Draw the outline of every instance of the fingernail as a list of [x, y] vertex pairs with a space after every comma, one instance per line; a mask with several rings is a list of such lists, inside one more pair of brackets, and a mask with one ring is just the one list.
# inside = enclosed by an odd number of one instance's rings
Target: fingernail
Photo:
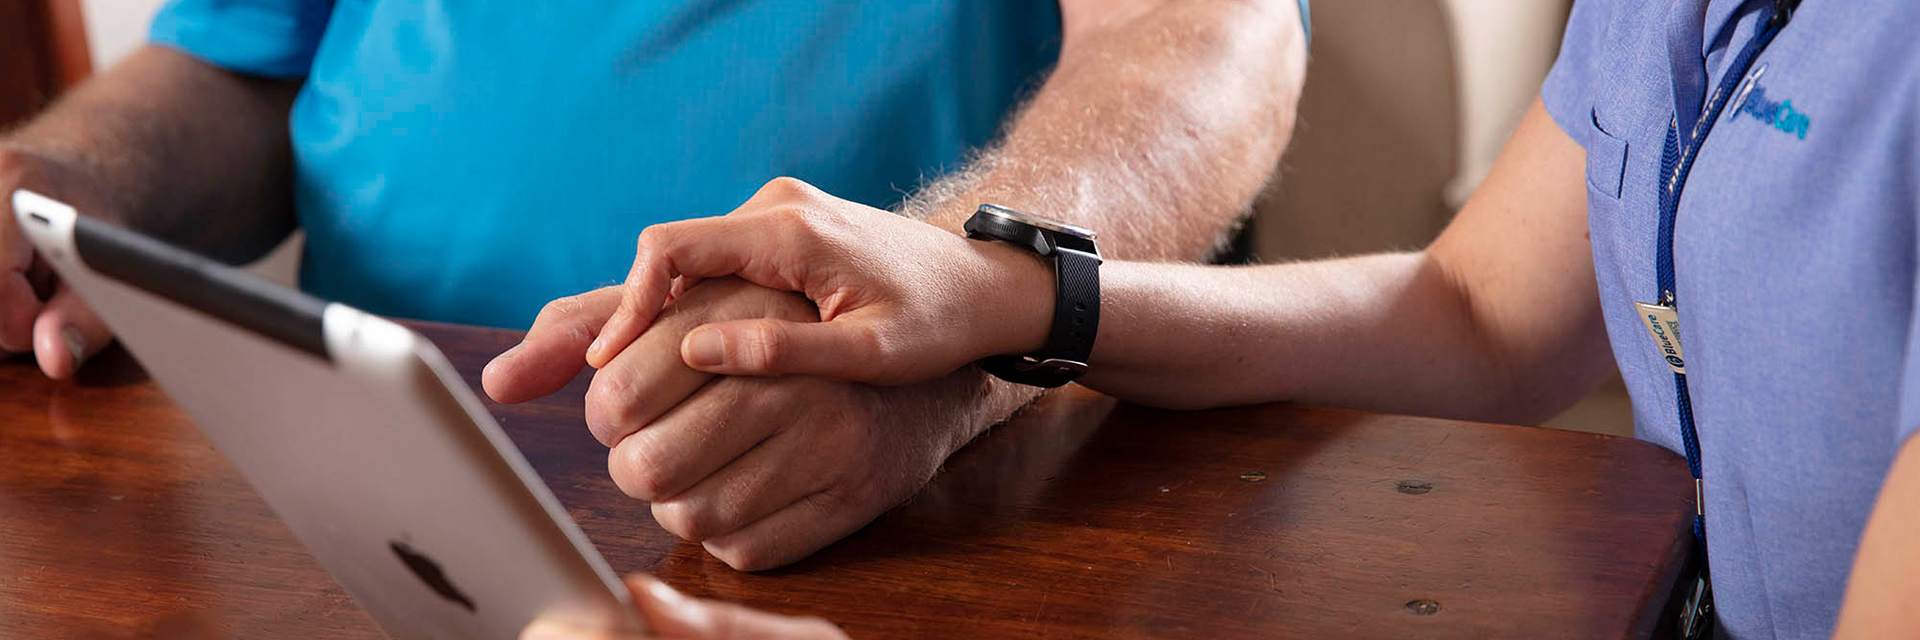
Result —
[[596, 355], [604, 348], [605, 342], [604, 336], [597, 336], [590, 344], [588, 348], [587, 354], [591, 356]]
[[724, 363], [725, 355], [724, 339], [720, 331], [714, 329], [698, 328], [686, 337], [686, 355], [689, 365], [697, 367], [714, 367]]
[[85, 338], [77, 328], [71, 325], [67, 325], [62, 328], [60, 332], [64, 343], [72, 356], [74, 364], [77, 365], [83, 360], [87, 345]]

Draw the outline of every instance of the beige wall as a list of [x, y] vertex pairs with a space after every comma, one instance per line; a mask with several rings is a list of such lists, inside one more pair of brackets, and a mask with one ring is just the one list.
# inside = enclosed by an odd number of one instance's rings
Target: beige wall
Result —
[[[1258, 207], [1253, 225], [1257, 257], [1266, 262], [1421, 248], [1440, 232], [1479, 182], [1537, 92], [1556, 54], [1569, 0], [1330, 0], [1313, 4], [1315, 35], [1297, 131], [1275, 182]], [[1631, 416], [1623, 387], [1615, 380], [1546, 426], [1630, 435]]]
[[96, 67], [103, 68], [118, 60], [145, 40], [147, 27], [164, 0], [81, 0], [82, 12], [87, 25], [91, 55]]
[[1422, 247], [1436, 235], [1480, 179], [1535, 94], [1555, 54], [1568, 0], [1340, 0], [1314, 4], [1315, 37], [1296, 135], [1276, 183], [1262, 203], [1255, 227], [1257, 253], [1271, 261]]

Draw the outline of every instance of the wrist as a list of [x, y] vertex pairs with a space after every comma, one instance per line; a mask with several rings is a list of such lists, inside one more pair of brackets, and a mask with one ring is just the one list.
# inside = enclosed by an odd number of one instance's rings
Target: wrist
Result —
[[986, 333], [976, 344], [981, 346], [978, 356], [1030, 354], [1045, 349], [1051, 329], [1057, 299], [1054, 266], [1050, 259], [1005, 243], [968, 240], [982, 260], [978, 268], [986, 285], [980, 299], [988, 303], [978, 306], [981, 312], [974, 326]]

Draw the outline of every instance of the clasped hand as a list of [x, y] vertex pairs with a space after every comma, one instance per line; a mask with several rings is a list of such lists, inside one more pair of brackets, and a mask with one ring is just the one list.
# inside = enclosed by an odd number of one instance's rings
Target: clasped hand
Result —
[[590, 364], [603, 368], [634, 342], [674, 296], [701, 278], [732, 276], [769, 288], [801, 293], [818, 307], [818, 322], [770, 318], [717, 322], [693, 329], [679, 347], [688, 366], [720, 375], [806, 374], [883, 385], [909, 384], [939, 377], [989, 355], [1028, 353], [1042, 348], [1052, 313], [1053, 283], [1050, 267], [1037, 257], [1005, 244], [971, 241], [936, 227], [830, 196], [798, 180], [782, 178], [769, 183], [742, 207], [725, 216], [649, 226], [641, 235], [621, 303], [586, 354]]
[[1022, 309], [1009, 290], [1020, 288], [1029, 299], [1051, 300], [1052, 277], [1044, 262], [1011, 248], [966, 240], [934, 227], [831, 197], [796, 180], [775, 180], [730, 216], [655, 226], [642, 235], [631, 282], [553, 301], [541, 312], [523, 343], [492, 361], [482, 377], [486, 392], [499, 402], [521, 402], [556, 392], [590, 361], [597, 369], [584, 402], [587, 428], [609, 450], [608, 473], [625, 494], [651, 503], [652, 515], [664, 529], [701, 545], [734, 568], [754, 571], [793, 562], [851, 533], [918, 491], [953, 452], [1012, 409], [971, 362], [988, 353], [1028, 351], [1044, 338], [1046, 319], [1033, 320], [1032, 331], [1011, 331], [1018, 316], [1051, 314], [1050, 306]]

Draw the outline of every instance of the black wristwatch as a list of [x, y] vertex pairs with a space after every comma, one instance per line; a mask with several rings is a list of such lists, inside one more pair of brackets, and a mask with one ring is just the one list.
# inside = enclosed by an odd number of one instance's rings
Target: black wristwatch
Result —
[[983, 204], [963, 226], [969, 239], [1006, 242], [1029, 250], [1052, 261], [1056, 277], [1053, 323], [1045, 346], [1038, 352], [1023, 356], [995, 356], [984, 359], [978, 364], [988, 373], [1011, 382], [1040, 387], [1058, 387], [1074, 380], [1087, 370], [1087, 362], [1098, 330], [1100, 301], [1099, 266], [1102, 262], [1092, 230], [1023, 213], [991, 204]]

